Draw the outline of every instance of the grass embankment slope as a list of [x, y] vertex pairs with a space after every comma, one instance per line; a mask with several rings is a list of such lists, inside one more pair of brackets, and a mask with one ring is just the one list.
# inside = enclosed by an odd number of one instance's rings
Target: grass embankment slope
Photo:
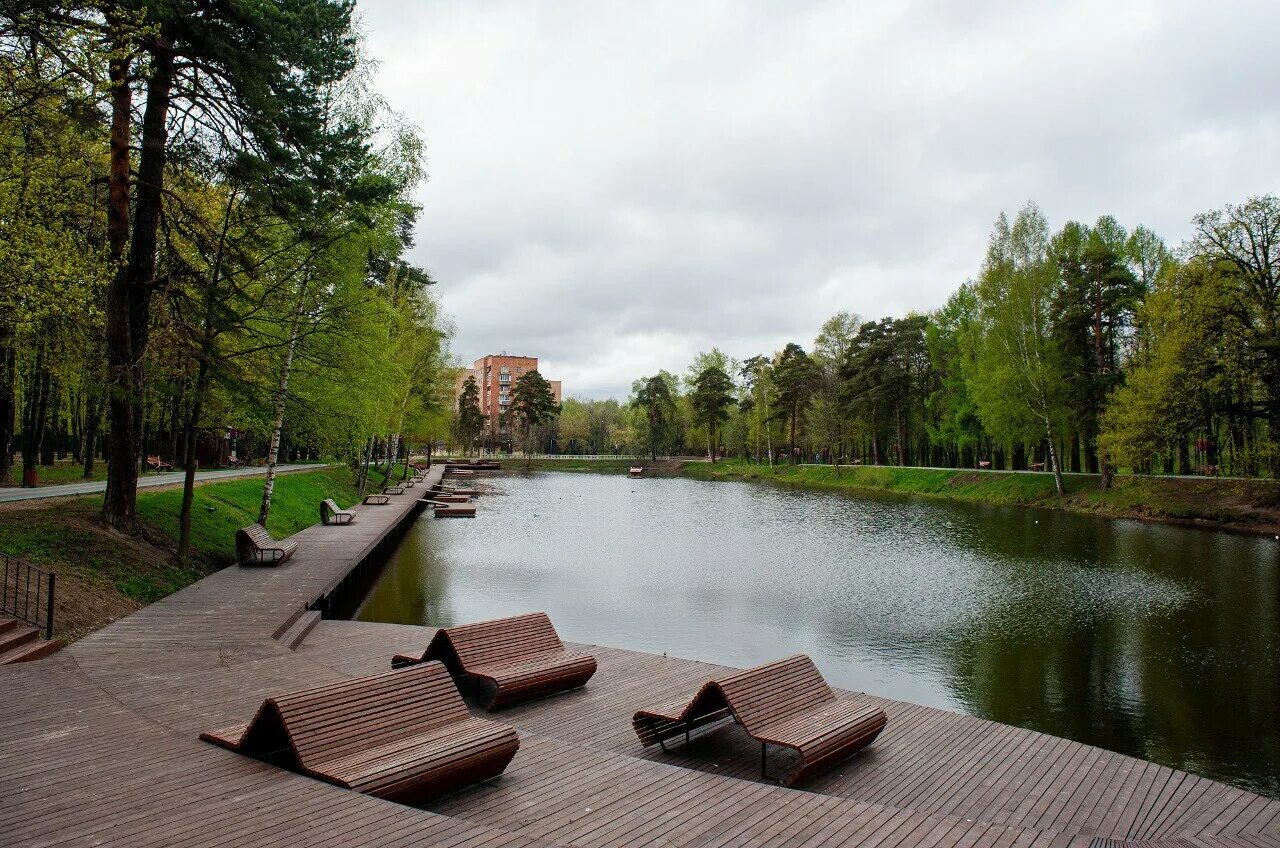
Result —
[[[234, 531], [256, 521], [264, 479], [256, 477], [200, 485], [195, 489], [192, 516], [193, 561], [182, 567], [174, 563], [182, 489], [139, 490], [138, 511], [144, 530], [142, 538], [129, 538], [107, 530], [98, 520], [102, 497], [20, 502], [0, 508], [0, 552], [16, 556], [56, 573], [55, 636], [71, 642], [234, 561]], [[318, 503], [329, 496], [345, 507], [358, 500], [352, 473], [346, 468], [322, 467], [315, 471], [289, 473], [277, 477], [268, 528], [278, 539], [318, 522]]]
[[682, 475], [699, 479], [744, 479], [814, 489], [858, 491], [873, 490], [1001, 505], [1033, 506], [1113, 517], [1195, 524], [1269, 534], [1280, 534], [1280, 481], [1118, 476], [1110, 489], [1101, 490], [1097, 475], [1064, 475], [1066, 498], [1058, 499], [1051, 474], [889, 467], [778, 466], [775, 470], [735, 459], [716, 463], [685, 463]]

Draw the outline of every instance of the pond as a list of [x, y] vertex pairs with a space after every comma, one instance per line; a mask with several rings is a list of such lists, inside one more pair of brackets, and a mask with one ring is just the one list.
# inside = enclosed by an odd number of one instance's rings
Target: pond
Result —
[[810, 654], [831, 684], [966, 713], [1069, 738], [1176, 767], [1280, 797], [1280, 547], [1274, 539], [1015, 508], [1002, 508], [896, 496], [813, 493], [755, 484], [546, 472], [485, 478], [498, 491], [482, 499], [476, 520], [419, 519], [396, 552], [359, 614], [367, 620], [442, 626], [536, 610], [547, 610], [564, 638], [745, 667], [800, 651]]

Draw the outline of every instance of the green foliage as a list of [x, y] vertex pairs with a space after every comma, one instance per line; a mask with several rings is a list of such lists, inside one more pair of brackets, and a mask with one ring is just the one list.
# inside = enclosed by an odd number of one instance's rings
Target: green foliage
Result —
[[479, 390], [474, 374], [466, 378], [458, 398], [458, 404], [455, 425], [456, 436], [469, 452], [474, 442], [483, 429], [485, 420], [479, 405]]
[[787, 344], [775, 360], [772, 371], [772, 382], [775, 394], [774, 405], [780, 414], [785, 414], [790, 422], [790, 434], [789, 445], [793, 460], [795, 456], [796, 435], [802, 407], [815, 387], [818, 376], [817, 366], [801, 346], [793, 342]]
[[532, 452], [530, 442], [535, 428], [550, 421], [560, 411], [550, 384], [535, 368], [526, 372], [517, 379], [511, 395], [511, 404], [509, 413], [526, 443], [526, 453]]
[[721, 367], [713, 364], [705, 367], [694, 380], [690, 399], [695, 421], [706, 430], [708, 455], [714, 463], [718, 453], [716, 438], [717, 427], [729, 418], [729, 410], [734, 400], [732, 393], [734, 386], [732, 380]]
[[1069, 406], [1067, 359], [1053, 332], [1052, 307], [1059, 281], [1058, 269], [1049, 250], [1047, 223], [1037, 208], [1030, 204], [1021, 211], [1011, 226], [1001, 214], [989, 246], [987, 259], [975, 289], [981, 327], [968, 380], [985, 427], [997, 440], [1035, 444], [1043, 437], [1049, 453], [1049, 464], [1058, 478], [1059, 495], [1063, 491], [1054, 451], [1057, 435], [1063, 428]]
[[670, 429], [675, 415], [675, 407], [670, 383], [667, 378], [660, 374], [645, 379], [631, 402], [631, 406], [643, 411], [648, 445], [651, 458], [655, 458], [668, 442]]

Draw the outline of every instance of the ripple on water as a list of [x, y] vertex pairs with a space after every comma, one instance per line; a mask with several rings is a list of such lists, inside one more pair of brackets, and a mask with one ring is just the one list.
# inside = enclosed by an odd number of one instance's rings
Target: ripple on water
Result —
[[396, 554], [362, 614], [369, 619], [447, 624], [545, 608], [566, 638], [738, 665], [754, 664], [796, 651], [809, 653], [832, 683], [1031, 727], [1229, 780], [1259, 790], [1280, 794], [1280, 674], [1280, 586], [1274, 542], [1173, 527], [1109, 521], [1038, 510], [989, 507], [879, 495], [852, 497], [747, 484], [560, 474], [489, 478], [504, 496], [483, 503], [476, 521], [420, 521]]

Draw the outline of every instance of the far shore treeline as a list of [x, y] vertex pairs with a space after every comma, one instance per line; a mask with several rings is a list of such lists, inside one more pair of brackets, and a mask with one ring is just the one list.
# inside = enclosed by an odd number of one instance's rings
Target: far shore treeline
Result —
[[1039, 209], [1029, 204], [1012, 219], [999, 215], [979, 271], [933, 313], [868, 319], [840, 311], [821, 326], [813, 340], [737, 360], [718, 349], [699, 355], [682, 376], [663, 371], [636, 380], [628, 402], [565, 400], [559, 419], [543, 428], [542, 447], [568, 453], [724, 454], [758, 460], [1043, 470], [1061, 472], [1100, 473], [1104, 486], [1116, 472], [1280, 476], [1280, 198], [1264, 196], [1194, 216], [1194, 237], [1174, 250], [1142, 225], [1129, 230], [1107, 215], [1090, 224], [1071, 221], [1053, 231]]
[[[108, 464], [103, 519], [118, 531], [137, 531], [136, 481], [150, 454], [187, 470], [178, 558], [188, 555], [193, 476], [201, 455], [225, 462], [228, 439], [235, 438], [239, 459], [343, 457], [362, 475], [373, 460], [391, 461], [406, 440], [423, 444], [448, 430], [453, 372], [448, 366], [447, 333], [428, 289], [432, 278], [406, 260], [418, 211], [410, 197], [424, 175], [422, 139], [383, 104], [370, 87], [370, 68], [347, 0], [280, 0], [270, 3], [0, 1], [0, 485], [17, 483], [13, 458], [21, 454], [21, 479], [35, 484], [40, 466], [68, 453], [92, 476], [97, 455]], [[267, 476], [259, 519], [270, 509], [272, 477]]]

